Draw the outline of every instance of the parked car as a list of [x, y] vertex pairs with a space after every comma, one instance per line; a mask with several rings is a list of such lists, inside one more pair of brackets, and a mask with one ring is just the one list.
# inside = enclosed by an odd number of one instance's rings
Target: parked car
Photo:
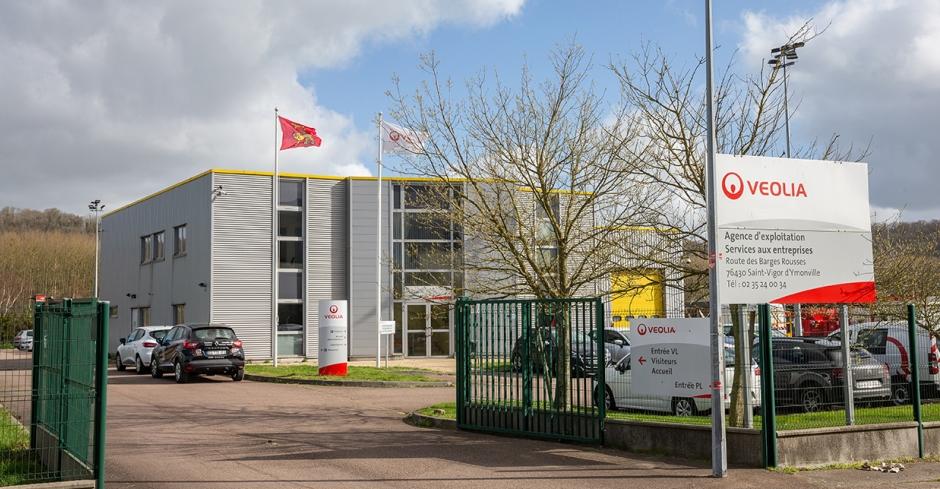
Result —
[[234, 381], [241, 381], [244, 377], [244, 354], [242, 342], [231, 328], [224, 325], [209, 324], [199, 325], [179, 325], [172, 328], [152, 352], [150, 365], [151, 375], [155, 378], [160, 378], [166, 373], [173, 372], [176, 383], [185, 383], [194, 375], [198, 374], [230, 376]]
[[[817, 338], [788, 337], [784, 338], [773, 338], [772, 343], [775, 394], [778, 408], [794, 408], [807, 412], [813, 412], [843, 402], [844, 373], [841, 346], [828, 341], [821, 341]], [[891, 383], [888, 366], [874, 358], [869, 352], [862, 348], [852, 347], [852, 357], [853, 397], [855, 401], [871, 402], [890, 399]], [[759, 344], [752, 350], [752, 358], [759, 359]]]
[[[554, 371], [557, 371], [559, 356], [559, 349], [557, 343], [556, 332], [555, 328], [535, 328], [529, 338], [529, 361], [532, 373], [542, 373], [547, 366]], [[597, 349], [596, 344], [590, 336], [573, 332], [571, 340], [570, 361], [572, 377], [591, 377], [597, 372]], [[510, 358], [512, 371], [521, 372], [524, 366], [522, 346], [524, 343], [521, 337], [514, 342]]]
[[[850, 343], [864, 348], [879, 361], [888, 365], [892, 383], [892, 400], [897, 404], [909, 403], [911, 398], [910, 387], [911, 376], [910, 361], [911, 348], [907, 323], [902, 321], [883, 321], [855, 324], [848, 327]], [[922, 390], [932, 396], [937, 394], [940, 383], [940, 354], [936, 339], [928, 330], [918, 326], [916, 331], [917, 353], [919, 361], [919, 375]], [[826, 338], [834, 344], [841, 344], [842, 332], [838, 329]]]
[[[673, 397], [636, 392], [632, 387], [632, 379], [631, 358], [629, 354], [621, 360], [608, 366], [605, 371], [604, 401], [608, 410], [631, 409], [670, 413], [677, 416], [691, 416], [705, 413], [711, 410], [711, 399], [699, 397]], [[725, 353], [726, 362], [724, 388], [726, 400], [730, 397], [734, 378], [734, 351], [726, 348]], [[750, 370], [751, 380], [750, 394], [752, 406], [756, 408], [760, 406], [760, 393], [759, 370], [756, 363], [752, 363]], [[599, 400], [602, 386], [598, 385], [595, 389], [595, 399]]]
[[170, 326], [149, 326], [136, 328], [125, 338], [120, 338], [120, 344], [117, 349], [115, 357], [115, 363], [118, 371], [124, 371], [130, 365], [134, 365], [136, 374], [144, 374], [150, 364], [152, 351], [166, 335], [171, 328]]
[[617, 329], [611, 328], [605, 328], [604, 333], [604, 341], [607, 352], [607, 361], [615, 364], [629, 354], [631, 350], [630, 342], [625, 333]]
[[33, 330], [21, 330], [13, 339], [13, 346], [18, 349], [24, 351], [33, 351]]

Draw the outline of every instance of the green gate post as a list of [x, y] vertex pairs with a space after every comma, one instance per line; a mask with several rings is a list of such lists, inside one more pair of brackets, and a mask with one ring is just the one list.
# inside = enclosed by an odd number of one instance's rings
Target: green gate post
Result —
[[603, 302], [599, 297], [595, 301], [595, 329], [598, 355], [595, 356], [596, 366], [595, 382], [591, 393], [596, 399], [596, 403], [598, 407], [599, 419], [598, 425], [600, 444], [604, 443], [606, 411], [606, 404], [605, 400], [606, 394], [606, 374], [607, 352], [605, 345], [604, 330], [605, 332], [605, 319]]
[[918, 347], [916, 335], [916, 310], [913, 304], [907, 305], [908, 322], [908, 329], [910, 350], [911, 376], [911, 386], [913, 410], [914, 419], [917, 423], [918, 445], [919, 458], [924, 458], [924, 439], [921, 406], [920, 380], [919, 375]]
[[42, 328], [44, 309], [43, 307], [44, 303], [36, 302], [34, 308], [33, 348], [31, 381], [32, 387], [31, 392], [30, 447], [31, 451], [36, 450], [37, 426], [38, 412], [39, 380], [39, 371], [41, 355], [42, 333]]
[[109, 319], [110, 311], [109, 302], [97, 302], [97, 325], [95, 380], [95, 399], [94, 442], [95, 446], [94, 459], [94, 470], [97, 488], [105, 488], [106, 423], [108, 368]]
[[456, 381], [456, 417], [458, 425], [462, 425], [463, 421], [462, 410], [464, 401], [463, 396], [464, 366], [464, 352], [463, 343], [465, 340], [462, 329], [464, 297], [458, 297], [455, 306], [455, 330], [456, 338], [455, 343], [456, 365], [457, 378]]
[[761, 407], [763, 448], [762, 455], [765, 467], [777, 467], [776, 404], [775, 399], [774, 373], [772, 351], [771, 319], [769, 305], [762, 304], [758, 306], [759, 318], [759, 334], [761, 381], [761, 391], [762, 403]]

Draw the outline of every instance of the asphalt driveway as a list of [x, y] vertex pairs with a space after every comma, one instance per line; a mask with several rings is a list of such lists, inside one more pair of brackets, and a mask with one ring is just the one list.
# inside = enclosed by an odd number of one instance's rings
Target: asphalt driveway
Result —
[[875, 474], [857, 471], [815, 472], [793, 475], [754, 469], [734, 469], [726, 480], [711, 479], [708, 467], [700, 462], [688, 464], [584, 446], [412, 427], [400, 421], [404, 414], [416, 408], [453, 399], [453, 388], [423, 388], [401, 389], [282, 385], [204, 377], [184, 386], [168, 380], [112, 371], [109, 390], [107, 488], [356, 488], [392, 487], [409, 488], [534, 487], [538, 489], [584, 487], [598, 488], [753, 487], [876, 487], [904, 482], [905, 487], [936, 487], [940, 472], [936, 464], [919, 464], [901, 475]]

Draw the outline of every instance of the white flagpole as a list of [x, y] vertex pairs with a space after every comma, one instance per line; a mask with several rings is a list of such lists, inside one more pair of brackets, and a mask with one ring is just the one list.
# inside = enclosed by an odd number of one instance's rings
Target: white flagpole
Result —
[[277, 206], [279, 197], [278, 194], [278, 155], [279, 151], [278, 144], [278, 128], [279, 124], [277, 107], [274, 108], [274, 120], [275, 124], [274, 133], [274, 166], [272, 178], [272, 255], [271, 270], [272, 286], [271, 305], [272, 309], [271, 316], [271, 342], [272, 360], [273, 366], [278, 367], [277, 348], [277, 340], [278, 314], [277, 310], [278, 286], [277, 266], [278, 262], [278, 243], [277, 239], [278, 233], [278, 217]]
[[376, 266], [376, 307], [377, 319], [376, 326], [377, 349], [376, 354], [376, 368], [380, 368], [381, 350], [381, 336], [379, 324], [381, 321], [381, 267], [382, 245], [382, 158], [383, 154], [382, 143], [382, 113], [379, 111], [377, 120], [378, 130], [377, 183], [377, 197], [378, 201], [377, 210], [377, 243]]

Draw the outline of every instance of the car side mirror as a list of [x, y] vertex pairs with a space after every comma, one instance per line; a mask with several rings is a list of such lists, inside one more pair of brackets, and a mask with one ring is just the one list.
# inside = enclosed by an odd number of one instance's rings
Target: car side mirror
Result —
[[119, 339], [120, 344], [122, 345], [126, 344], [126, 338], [123, 338], [123, 337]]
[[624, 341], [621, 339], [615, 339], [612, 343], [618, 346], [624, 346]]

